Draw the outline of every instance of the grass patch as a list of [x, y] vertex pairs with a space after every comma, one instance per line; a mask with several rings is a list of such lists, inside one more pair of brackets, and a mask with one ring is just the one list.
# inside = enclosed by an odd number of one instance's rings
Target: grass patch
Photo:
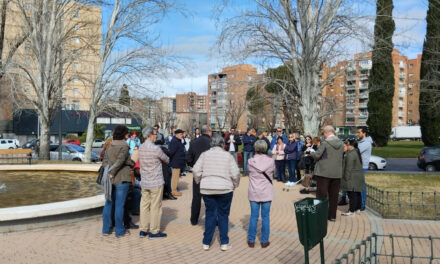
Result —
[[367, 174], [366, 179], [366, 183], [376, 188], [368, 188], [368, 195], [367, 204], [386, 218], [415, 219], [437, 220], [440, 219], [440, 175], [400, 174]]
[[385, 158], [417, 158], [420, 152], [424, 146], [422, 141], [390, 141], [386, 147], [373, 147], [372, 154]]

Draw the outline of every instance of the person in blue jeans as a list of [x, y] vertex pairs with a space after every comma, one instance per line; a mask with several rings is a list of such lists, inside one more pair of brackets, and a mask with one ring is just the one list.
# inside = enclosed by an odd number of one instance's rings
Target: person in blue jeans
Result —
[[244, 175], [248, 175], [247, 166], [248, 161], [254, 154], [254, 144], [256, 141], [256, 133], [255, 129], [251, 128], [249, 129], [248, 129], [246, 134], [244, 134], [242, 139], [243, 145], [243, 167]]
[[198, 159], [193, 168], [193, 175], [195, 183], [200, 185], [200, 192], [203, 198], [205, 205], [205, 231], [203, 236], [202, 247], [205, 250], [210, 250], [212, 239], [217, 225], [218, 225], [221, 245], [221, 250], [225, 251], [230, 249], [228, 233], [229, 218], [230, 210], [234, 189], [239, 186], [240, 176], [240, 171], [234, 157], [224, 149], [225, 143], [224, 139], [220, 135], [216, 135], [211, 138], [210, 149], [203, 152]]
[[294, 186], [294, 183], [298, 180], [295, 175], [296, 163], [297, 162], [298, 148], [296, 139], [295, 134], [291, 133], [290, 135], [289, 133], [288, 141], [284, 149], [286, 162], [288, 168], [289, 178], [287, 184], [286, 182], [286, 186]]
[[[112, 232], [112, 215], [114, 214], [115, 228], [115, 233], [116, 237], [121, 237], [128, 233], [125, 228], [123, 223], [124, 215], [124, 208], [129, 188], [131, 184], [131, 170], [135, 163], [131, 158], [129, 152], [129, 147], [126, 142], [129, 136], [129, 132], [127, 127], [123, 125], [118, 125], [115, 129], [113, 135], [113, 140], [107, 148], [104, 154], [103, 165], [105, 167], [109, 167], [109, 176], [111, 183], [111, 188], [105, 189], [105, 193], [106, 201], [103, 209], [102, 216], [103, 225], [102, 232], [103, 235], [110, 235]], [[114, 204], [114, 213], [112, 209]]]
[[274, 192], [272, 183], [275, 170], [275, 164], [273, 159], [266, 154], [268, 146], [264, 140], [258, 140], [255, 144], [255, 156], [249, 160], [248, 168], [249, 170], [249, 182], [248, 197], [250, 202], [251, 212], [248, 231], [248, 246], [252, 248], [255, 246], [258, 219], [260, 214], [260, 208], [261, 210], [261, 217], [262, 221], [261, 228], [261, 247], [265, 248], [270, 245], [269, 239], [270, 229], [270, 212], [271, 202], [274, 197]]

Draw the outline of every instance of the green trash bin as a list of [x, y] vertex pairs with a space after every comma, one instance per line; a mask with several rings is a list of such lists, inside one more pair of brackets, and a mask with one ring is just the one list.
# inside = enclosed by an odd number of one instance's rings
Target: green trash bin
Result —
[[296, 217], [299, 236], [301, 244], [304, 246], [305, 256], [305, 263], [308, 264], [309, 263], [308, 256], [308, 251], [320, 243], [321, 253], [321, 263], [324, 263], [324, 254], [323, 239], [327, 233], [328, 209], [328, 199], [306, 198], [299, 201], [294, 204], [295, 208]]

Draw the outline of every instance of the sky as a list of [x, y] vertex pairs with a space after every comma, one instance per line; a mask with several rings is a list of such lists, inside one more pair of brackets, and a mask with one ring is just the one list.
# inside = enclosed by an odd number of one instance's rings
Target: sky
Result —
[[[160, 34], [159, 42], [174, 54], [187, 59], [187, 66], [163, 80], [156, 83], [154, 89], [163, 96], [173, 96], [177, 93], [185, 93], [193, 91], [202, 94], [207, 94], [207, 80], [209, 74], [220, 72], [222, 68], [232, 65], [238, 62], [227, 61], [225, 56], [220, 55], [213, 47], [220, 31], [213, 16], [215, 6], [218, 0], [186, 0], [182, 3], [188, 11], [189, 15], [175, 14], [168, 14], [155, 30]], [[421, 53], [426, 30], [426, 22], [427, 0], [394, 0], [393, 17], [397, 26], [393, 38], [395, 48], [399, 49], [401, 54], [413, 58]], [[364, 0], [361, 8], [366, 15], [371, 32], [373, 32], [375, 11], [375, 0]], [[355, 45], [353, 53], [365, 51], [365, 47]], [[242, 0], [241, 5], [247, 1]]]

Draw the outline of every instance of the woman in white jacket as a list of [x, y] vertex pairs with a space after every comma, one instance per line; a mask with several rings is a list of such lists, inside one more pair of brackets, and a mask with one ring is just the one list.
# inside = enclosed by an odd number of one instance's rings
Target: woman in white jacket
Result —
[[220, 235], [221, 249], [223, 251], [230, 249], [228, 231], [230, 208], [233, 195], [233, 190], [238, 187], [240, 179], [240, 172], [236, 162], [231, 154], [224, 150], [225, 142], [222, 137], [217, 135], [212, 137], [211, 142], [211, 148], [200, 156], [193, 168], [193, 174], [195, 182], [200, 184], [200, 189], [205, 205], [206, 210], [205, 215], [205, 229], [203, 241], [203, 250], [209, 250], [217, 223]]

